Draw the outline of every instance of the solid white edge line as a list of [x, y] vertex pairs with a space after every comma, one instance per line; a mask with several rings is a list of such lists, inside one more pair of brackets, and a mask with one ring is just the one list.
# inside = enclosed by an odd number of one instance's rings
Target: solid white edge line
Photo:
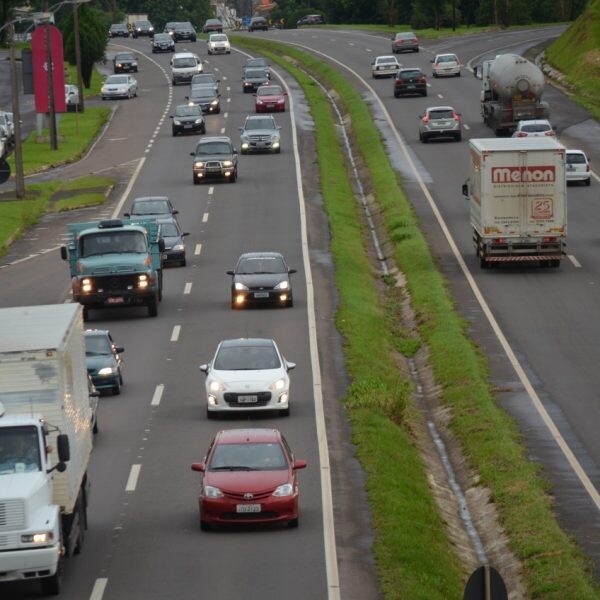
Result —
[[156, 406], [160, 405], [160, 404], [164, 390], [164, 384], [158, 384], [155, 389], [151, 402], [151, 406]]
[[125, 491], [127, 492], [131, 492], [135, 491], [137, 484], [141, 468], [141, 464], [133, 464], [131, 467], [130, 473], [127, 481]]
[[118, 216], [121, 211], [123, 206], [127, 199], [137, 179], [146, 160], [146, 157], [142, 157], [135, 170], [127, 186], [115, 208], [111, 216], [112, 219], [114, 219]]
[[192, 286], [192, 282], [186, 282], [184, 289], [184, 295], [189, 295], [191, 292]]
[[[306, 280], [308, 326], [316, 426], [320, 467], [321, 496], [323, 515], [323, 535], [328, 593], [328, 600], [340, 600], [340, 590], [332, 494], [331, 473], [322, 392], [320, 365], [318, 350], [317, 333], [314, 300], [314, 289], [311, 271], [307, 233], [305, 205], [302, 183], [302, 176], [292, 94], [288, 84], [277, 72], [272, 70], [282, 83], [288, 93], [296, 178], [296, 186], [298, 197], [301, 228], [301, 236], [303, 263]], [[252, 56], [244, 52], [236, 50], [247, 57]]]
[[175, 325], [173, 328], [170, 340], [172, 342], [176, 342], [178, 341], [181, 330], [181, 325]]
[[369, 91], [385, 117], [391, 130], [425, 197], [464, 276], [513, 368], [537, 412], [592, 501], [596, 508], [600, 511], [600, 494], [577, 459], [547, 411], [516, 356], [462, 256], [452, 236], [434, 199], [425, 184], [412, 158], [385, 105], [373, 88], [360, 74], [340, 61], [324, 53], [301, 44], [288, 42], [291, 45], [296, 46], [315, 54], [320, 55], [337, 64], [357, 78]]
[[107, 585], [108, 579], [106, 578], [97, 578], [94, 584], [89, 600], [102, 600], [105, 589]]

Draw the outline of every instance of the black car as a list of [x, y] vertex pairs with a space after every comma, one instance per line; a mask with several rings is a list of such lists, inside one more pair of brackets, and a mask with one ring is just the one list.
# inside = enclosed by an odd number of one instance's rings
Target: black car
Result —
[[96, 389], [101, 392], [104, 390], [111, 390], [114, 395], [119, 395], [123, 384], [122, 367], [122, 359], [120, 354], [124, 352], [124, 348], [116, 346], [108, 330], [95, 330], [85, 330], [84, 334], [85, 339], [86, 369]]
[[149, 21], [145, 20], [133, 21], [132, 32], [132, 37], [136, 38], [140, 36], [154, 37], [154, 27]]
[[242, 79], [243, 83], [243, 92], [248, 93], [255, 92], [257, 88], [263, 85], [268, 85], [270, 81], [269, 73], [267, 69], [263, 68], [252, 68], [248, 67], [244, 70], [244, 74]]
[[123, 37], [129, 37], [129, 32], [125, 24], [111, 24], [108, 33], [108, 38]]
[[216, 92], [214, 88], [209, 86], [201, 86], [203, 87], [196, 86], [190, 90], [190, 96], [186, 96], [186, 98], [190, 103], [198, 105], [205, 114], [220, 114], [220, 93]]
[[152, 48], [152, 53], [165, 52], [175, 52], [175, 43], [172, 38], [168, 33], [158, 33], [153, 36], [151, 44]]
[[203, 33], [208, 33], [217, 32], [221, 33], [223, 30], [223, 26], [222, 22], [218, 19], [213, 18], [211, 19], [207, 19], [203, 27]]
[[193, 158], [193, 183], [197, 184], [208, 178], [221, 178], [233, 183], [237, 178], [238, 153], [230, 138], [226, 136], [214, 136], [202, 138], [198, 143], [195, 152], [189, 153]]
[[193, 75], [190, 84], [192, 90], [198, 87], [211, 87], [217, 92], [219, 92], [219, 85], [220, 81], [214, 73], [201, 73], [199, 74]]
[[183, 105], [178, 105], [175, 109], [175, 114], [170, 117], [172, 120], [172, 135], [175, 136], [179, 134], [192, 133], [199, 133], [204, 134], [206, 130], [205, 122], [203, 116], [202, 110], [199, 105], [193, 104], [187, 104]]
[[271, 76], [270, 67], [266, 59], [261, 57], [255, 57], [251, 58], [247, 58], [245, 64], [242, 69], [242, 76], [244, 75], [247, 68], [262, 68], [266, 70], [270, 78]]
[[252, 17], [248, 27], [248, 31], [251, 32], [257, 30], [268, 31], [269, 26], [267, 21], [265, 17]]
[[180, 266], [186, 266], [186, 252], [183, 238], [190, 234], [187, 232], [183, 232], [175, 218], [161, 218], [156, 220], [159, 226], [159, 235], [164, 241], [164, 251], [162, 255], [162, 265], [169, 265], [176, 264]]
[[178, 22], [167, 22], [164, 27], [163, 32], [168, 34], [173, 37], [175, 27], [177, 23]]
[[277, 252], [249, 252], [241, 255], [233, 271], [227, 271], [227, 274], [232, 276], [231, 293], [231, 308], [242, 308], [250, 304], [267, 303], [289, 307], [293, 306], [293, 299], [290, 275], [296, 273], [296, 269], [290, 269], [281, 254]]
[[410, 67], [412, 68], [402, 68], [398, 70], [394, 84], [394, 96], [397, 98], [403, 95], [411, 94], [412, 95], [416, 94], [424, 96], [427, 96], [427, 82], [426, 77], [420, 68]]
[[197, 34], [195, 29], [190, 22], [178, 22], [174, 24], [172, 35], [174, 41], [177, 42], [183, 40], [187, 40], [192, 42], [196, 42], [197, 38]]
[[305, 15], [298, 20], [296, 24], [298, 27], [304, 25], [312, 25], [325, 24], [325, 19], [323, 15], [317, 14], [313, 14], [309, 15]]
[[113, 67], [114, 73], [131, 72], [138, 72], [138, 62], [136, 56], [131, 52], [119, 52], [114, 56], [113, 61]]
[[124, 214], [125, 217], [143, 216], [153, 216], [157, 215], [168, 216], [173, 216], [179, 213], [174, 208], [168, 197], [164, 196], [152, 196], [148, 197], [139, 197], [134, 199], [131, 206], [130, 212]]

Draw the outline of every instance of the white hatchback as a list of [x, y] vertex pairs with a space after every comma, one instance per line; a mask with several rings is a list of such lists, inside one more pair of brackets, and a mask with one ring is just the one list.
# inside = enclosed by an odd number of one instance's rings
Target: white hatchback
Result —
[[371, 64], [372, 76], [373, 78], [384, 77], [392, 77], [396, 75], [400, 67], [397, 58], [394, 56], [389, 55], [387, 56], [377, 56]]
[[519, 121], [512, 136], [513, 138], [532, 137], [556, 137], [556, 134], [550, 122], [545, 119], [534, 119], [530, 120], [523, 120]]
[[226, 34], [220, 33], [213, 33], [215, 34], [210, 34], [207, 43], [207, 51], [209, 55], [216, 54], [230, 54], [231, 50], [230, 43]]
[[295, 364], [287, 361], [281, 354], [274, 340], [262, 338], [227, 339], [220, 342], [211, 363], [201, 365], [199, 369], [206, 373], [207, 417], [211, 418], [220, 413], [232, 413], [250, 411], [276, 411], [281, 415], [289, 415], [289, 389], [290, 383], [288, 371], [295, 368]]
[[436, 55], [434, 59], [431, 60], [432, 66], [433, 77], [450, 76], [456, 76], [460, 77], [461, 73], [461, 64], [456, 54], [449, 53]]
[[581, 150], [570, 149], [566, 151], [566, 179], [567, 183], [572, 182], [581, 182], [588, 187], [591, 183], [591, 177], [589, 161], [585, 153]]

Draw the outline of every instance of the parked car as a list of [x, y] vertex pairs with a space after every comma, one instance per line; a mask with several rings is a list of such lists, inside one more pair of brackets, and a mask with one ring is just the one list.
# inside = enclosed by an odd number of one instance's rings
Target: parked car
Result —
[[132, 37], [135, 38], [142, 36], [153, 37], [154, 35], [154, 28], [150, 21], [146, 20], [139, 20], [133, 22], [132, 30]]
[[306, 15], [297, 20], [296, 24], [298, 28], [303, 25], [317, 25], [326, 23], [324, 15], [318, 14], [309, 14], [311, 15]]
[[175, 52], [175, 43], [171, 36], [167, 33], [158, 33], [153, 36], [151, 43], [152, 53], [165, 52]]
[[[70, 84], [65, 84], [65, 99], [66, 107], [68, 112], [76, 111], [79, 105], [79, 94], [78, 87], [74, 85]], [[0, 119], [0, 126], [2, 123]]]
[[237, 151], [230, 138], [226, 136], [213, 136], [203, 138], [198, 142], [195, 151], [189, 154], [193, 157], [193, 183], [197, 184], [206, 179], [211, 178], [221, 178], [233, 183], [237, 178], [238, 155]]
[[460, 113], [458, 113], [450, 106], [427, 107], [424, 115], [420, 115], [419, 130], [419, 138], [421, 142], [425, 143], [434, 138], [440, 138], [449, 137], [457, 141], [461, 141], [462, 135]]
[[230, 54], [231, 50], [230, 43], [226, 34], [220, 33], [216, 33], [214, 34], [210, 34], [207, 43], [207, 51], [209, 55], [218, 54]]
[[109, 38], [122, 37], [129, 38], [129, 32], [125, 24], [120, 23], [118, 24], [111, 24], [109, 28], [108, 35]]
[[179, 134], [192, 133], [199, 133], [204, 134], [206, 131], [205, 121], [203, 117], [202, 109], [198, 105], [192, 104], [187, 104], [183, 105], [178, 105], [175, 109], [175, 113], [170, 117], [172, 120], [172, 135], [175, 136]]
[[125, 72], [138, 72], [138, 62], [134, 52], [126, 52], [119, 52], [114, 56], [113, 61], [113, 70], [115, 74]]
[[248, 32], [252, 32], [257, 30], [268, 31], [269, 27], [267, 19], [265, 17], [258, 16], [252, 17], [248, 26]]
[[400, 68], [397, 74], [394, 83], [394, 97], [398, 98], [402, 95], [408, 95], [418, 94], [423, 96], [427, 96], [427, 84], [426, 77], [422, 71], [418, 68]]
[[164, 250], [162, 254], [162, 264], [167, 265], [176, 264], [180, 266], [186, 266], [186, 250], [183, 238], [190, 234], [182, 231], [177, 220], [173, 217], [156, 219], [159, 226], [159, 235], [164, 241]]
[[398, 32], [392, 38], [392, 42], [391, 47], [392, 53], [399, 53], [405, 51], [419, 52], [419, 44], [418, 39], [413, 32]]
[[567, 184], [569, 183], [580, 182], [587, 186], [591, 185], [591, 177], [589, 160], [586, 155], [582, 150], [572, 149], [566, 150], [566, 178]]
[[204, 114], [220, 114], [220, 93], [216, 92], [213, 87], [205, 86], [195, 86], [190, 90], [190, 95], [185, 97], [190, 102], [188, 103], [198, 105]]
[[297, 365], [286, 360], [280, 352], [274, 340], [262, 338], [225, 339], [219, 343], [213, 359], [210, 363], [201, 365], [200, 370], [206, 373], [207, 417], [211, 418], [219, 414], [227, 414], [254, 411], [258, 412], [275, 411], [280, 415], [288, 416], [290, 411], [289, 396], [290, 381], [287, 373]]
[[217, 92], [219, 92], [219, 85], [220, 81], [214, 73], [201, 73], [193, 76], [191, 80], [191, 91], [197, 87], [211, 87]]
[[223, 29], [223, 23], [218, 19], [213, 18], [211, 19], [207, 19], [203, 27], [203, 33], [210, 33], [215, 32], [222, 33]]
[[243, 92], [246, 93], [255, 92], [258, 87], [268, 85], [270, 81], [269, 75], [267, 70], [263, 68], [253, 68], [247, 67], [244, 71], [243, 80]]
[[196, 74], [202, 73], [203, 69], [202, 61], [193, 53], [189, 52], [175, 53], [171, 60], [171, 80], [173, 85], [176, 85], [181, 82], [190, 82]]
[[[232, 277], [231, 288], [231, 308], [242, 308], [254, 304], [267, 304], [288, 307], [293, 306], [293, 295], [290, 275], [296, 273], [296, 269], [289, 268], [282, 254], [275, 252], [250, 252], [240, 255], [234, 270], [226, 272]], [[263, 119], [273, 117], [259, 117]]]
[[400, 65], [396, 57], [392, 55], [393, 56], [377, 56], [371, 64], [372, 77], [375, 79], [381, 77], [391, 77], [395, 76], [400, 68]]
[[286, 108], [286, 100], [287, 94], [280, 85], [262, 85], [255, 91], [255, 109], [257, 113], [268, 112], [285, 112]]
[[297, 471], [307, 467], [306, 461], [296, 459], [283, 435], [277, 429], [257, 428], [245, 428], [219, 431], [211, 443], [203, 462], [191, 464], [192, 470], [203, 474], [199, 497], [199, 520], [201, 530], [207, 530], [215, 525], [247, 523], [284, 522], [290, 527], [299, 527], [299, 489]]
[[174, 207], [169, 198], [165, 196], [149, 196], [147, 197], [138, 197], [134, 199], [131, 205], [130, 211], [124, 214], [125, 217], [140, 216], [165, 216], [169, 217], [177, 215], [178, 211]]
[[114, 98], [132, 98], [137, 96], [137, 90], [138, 86], [137, 81], [132, 75], [120, 74], [118, 75], [111, 75], [107, 77], [101, 89], [101, 96], [102, 100]]
[[111, 390], [114, 395], [119, 395], [123, 384], [122, 367], [122, 359], [121, 355], [125, 348], [116, 346], [109, 331], [107, 330], [94, 329], [85, 331], [86, 368], [96, 389], [100, 391], [107, 390]]
[[461, 73], [461, 64], [456, 54], [449, 53], [436, 55], [434, 59], [431, 60], [433, 77], [452, 76], [460, 77]]
[[197, 42], [197, 33], [193, 25], [189, 22], [176, 22], [173, 27], [171, 34], [173, 39], [176, 43], [183, 40], [193, 42]]
[[534, 137], [556, 137], [556, 134], [550, 122], [545, 119], [534, 119], [530, 120], [522, 120], [518, 122], [512, 136], [513, 138]]

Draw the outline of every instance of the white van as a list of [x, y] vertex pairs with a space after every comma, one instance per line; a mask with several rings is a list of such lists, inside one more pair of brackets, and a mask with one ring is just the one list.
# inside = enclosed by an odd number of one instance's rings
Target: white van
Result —
[[196, 54], [189, 52], [183, 52], [181, 53], [175, 53], [171, 60], [171, 76], [172, 84], [176, 85], [181, 82], [190, 82], [193, 76], [203, 71], [202, 62]]

